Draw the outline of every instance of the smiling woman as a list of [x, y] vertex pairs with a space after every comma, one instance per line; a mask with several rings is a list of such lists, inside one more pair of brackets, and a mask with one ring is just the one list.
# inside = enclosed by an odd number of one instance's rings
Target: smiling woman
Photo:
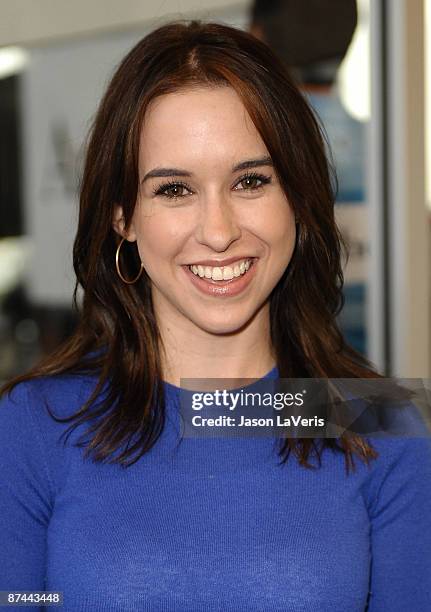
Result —
[[252, 378], [259, 383], [278, 378], [380, 378], [369, 363], [345, 343], [335, 322], [342, 305], [341, 241], [334, 219], [334, 181], [317, 119], [279, 61], [264, 44], [242, 31], [218, 23], [171, 22], [150, 33], [130, 51], [115, 73], [96, 115], [86, 156], [73, 258], [78, 287], [84, 291], [79, 326], [72, 338], [30, 372], [5, 384], [0, 409], [0, 518], [4, 526], [0, 550], [0, 591], [61, 590], [64, 610], [236, 611], [377, 611], [425, 610], [431, 606], [431, 450], [429, 438], [371, 440], [347, 431], [337, 437], [183, 438], [178, 404], [183, 379]]
[[[136, 243], [145, 271], [152, 280], [152, 302], [168, 357], [172, 356], [164, 370], [164, 380], [179, 385], [181, 377], [236, 376], [265, 374], [274, 364], [268, 334], [269, 296], [287, 268], [295, 246], [295, 224], [294, 213], [279, 182], [266, 147], [235, 90], [225, 85], [195, 87], [157, 97], [148, 107], [141, 133], [139, 152], [140, 186], [134, 211], [127, 233], [127, 240]], [[125, 236], [123, 206], [116, 206], [114, 227], [120, 235]], [[184, 347], [182, 361], [175, 357], [177, 346]], [[225, 334], [236, 332], [242, 330], [227, 342]], [[187, 351], [187, 339], [193, 339], [192, 351]], [[258, 360], [249, 353], [251, 349], [255, 350]]]

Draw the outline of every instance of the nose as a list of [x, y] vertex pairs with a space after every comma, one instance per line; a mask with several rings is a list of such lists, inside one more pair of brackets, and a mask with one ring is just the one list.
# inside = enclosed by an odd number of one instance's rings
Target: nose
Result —
[[241, 235], [241, 228], [232, 205], [228, 200], [223, 198], [220, 194], [214, 195], [207, 198], [201, 203], [199, 215], [195, 233], [196, 240], [202, 244], [217, 252], [222, 252], [227, 250], [232, 242], [236, 241]]

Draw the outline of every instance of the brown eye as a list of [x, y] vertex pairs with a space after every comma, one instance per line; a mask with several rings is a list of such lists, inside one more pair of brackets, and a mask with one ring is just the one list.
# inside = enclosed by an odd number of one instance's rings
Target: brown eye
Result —
[[237, 186], [242, 185], [240, 191], [244, 190], [245, 191], [256, 191], [262, 188], [262, 186], [271, 182], [271, 177], [270, 177], [255, 173], [251, 173], [244, 176], [238, 181]]
[[162, 196], [171, 199], [182, 198], [189, 195], [182, 190], [189, 191], [187, 192], [191, 193], [190, 187], [184, 183], [180, 182], [168, 182], [155, 189], [153, 192], [155, 196]]
[[183, 191], [184, 187], [185, 186], [177, 184], [169, 187], [164, 190], [164, 194], [168, 196], [169, 197], [178, 197], [183, 195]]
[[259, 178], [255, 177], [249, 177], [245, 178], [240, 181], [243, 185], [245, 189], [254, 189], [261, 186], [261, 185], [256, 184], [261, 180]]

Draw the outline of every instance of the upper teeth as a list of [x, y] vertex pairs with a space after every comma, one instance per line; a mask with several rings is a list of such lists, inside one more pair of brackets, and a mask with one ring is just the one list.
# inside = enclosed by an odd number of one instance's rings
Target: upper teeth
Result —
[[194, 274], [204, 278], [215, 280], [229, 280], [244, 274], [249, 268], [251, 264], [251, 259], [247, 259], [243, 260], [240, 260], [232, 266], [216, 267], [197, 265], [188, 266]]

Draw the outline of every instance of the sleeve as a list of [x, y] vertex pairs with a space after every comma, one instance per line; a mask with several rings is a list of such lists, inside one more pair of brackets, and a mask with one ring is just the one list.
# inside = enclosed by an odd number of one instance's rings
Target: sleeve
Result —
[[386, 612], [431, 611], [431, 439], [425, 433], [423, 437], [409, 438], [393, 438], [385, 441], [389, 458], [375, 498], [371, 508], [371, 564], [370, 591], [367, 612]]
[[0, 569], [0, 591], [44, 591], [45, 583], [46, 555], [46, 535], [51, 513], [53, 488], [44, 454], [42, 439], [43, 433], [37, 425], [36, 406], [33, 399], [29, 401], [29, 382], [19, 384], [0, 400]]

